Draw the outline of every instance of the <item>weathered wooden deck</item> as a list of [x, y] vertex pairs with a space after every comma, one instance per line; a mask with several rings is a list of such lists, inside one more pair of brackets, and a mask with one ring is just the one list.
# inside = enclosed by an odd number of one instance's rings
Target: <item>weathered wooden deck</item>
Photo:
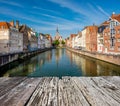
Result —
[[18, 78], [20, 77], [15, 77], [13, 78], [0, 78], [0, 106], [120, 106], [120, 77], [64, 77], [61, 79], [55, 77], [51, 78], [28, 78], [24, 77]]

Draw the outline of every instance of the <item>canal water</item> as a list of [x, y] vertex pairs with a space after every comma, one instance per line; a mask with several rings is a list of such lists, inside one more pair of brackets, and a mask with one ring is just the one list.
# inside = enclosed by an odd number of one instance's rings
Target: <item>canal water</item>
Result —
[[9, 77], [17, 76], [21, 76], [38, 77], [45, 77], [52, 76], [59, 77], [61, 78], [63, 76], [112, 76], [117, 75], [115, 76], [120, 76], [120, 66], [118, 66], [111, 64], [98, 60], [83, 56], [81, 56], [75, 53], [69, 51], [65, 49], [52, 49], [54, 50], [47, 51], [43, 53], [41, 53], [21, 63], [17, 62], [15, 62], [8, 66], [0, 69], [0, 76], [11, 76]]

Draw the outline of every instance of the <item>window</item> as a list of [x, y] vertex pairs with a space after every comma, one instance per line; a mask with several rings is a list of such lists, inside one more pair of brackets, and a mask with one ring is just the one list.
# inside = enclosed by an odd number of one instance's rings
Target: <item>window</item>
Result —
[[115, 29], [112, 29], [113, 33], [114, 35], [115, 33]]
[[115, 22], [113, 22], [113, 28], [115, 26]]
[[116, 32], [117, 31], [113, 30], [113, 34], [116, 34]]
[[114, 39], [111, 39], [111, 46], [112, 46], [116, 45], [115, 44], [114, 45], [115, 41]]

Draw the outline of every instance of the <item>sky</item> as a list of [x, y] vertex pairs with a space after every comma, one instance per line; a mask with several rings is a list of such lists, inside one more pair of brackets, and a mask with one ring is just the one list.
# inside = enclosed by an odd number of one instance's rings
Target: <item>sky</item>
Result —
[[25, 24], [33, 29], [38, 32], [47, 34], [46, 33], [50, 34], [54, 37], [56, 33], [56, 28], [58, 27], [60, 35], [64, 38], [67, 38], [71, 34], [78, 33], [78, 31], [81, 31], [85, 26], [94, 25], [92, 24], [99, 25], [110, 17], [113, 12], [117, 13], [115, 14], [120, 14], [120, 0], [0, 0], [0, 21], [5, 21], [9, 22], [12, 20], [17, 21], [15, 20], [19, 20], [20, 24]]

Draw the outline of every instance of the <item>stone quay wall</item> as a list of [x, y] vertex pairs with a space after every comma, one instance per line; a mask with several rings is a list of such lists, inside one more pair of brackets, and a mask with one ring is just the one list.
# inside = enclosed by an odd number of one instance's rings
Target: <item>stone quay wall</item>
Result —
[[67, 48], [67, 50], [69, 50], [73, 52], [78, 53], [82, 55], [90, 57], [101, 60], [107, 62], [117, 65], [120, 65], [120, 55], [106, 54], [94, 52], [85, 51], [72, 49], [73, 48]]

